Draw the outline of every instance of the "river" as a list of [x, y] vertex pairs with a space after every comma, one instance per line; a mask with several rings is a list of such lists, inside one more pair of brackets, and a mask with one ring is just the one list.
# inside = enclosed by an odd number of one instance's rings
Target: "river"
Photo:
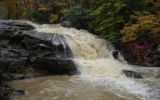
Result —
[[[114, 47], [108, 42], [84, 30], [78, 30], [74, 28], [65, 28], [59, 25], [46, 25], [48, 24], [41, 25], [35, 24], [31, 22], [27, 22], [35, 27], [37, 32], [41, 32], [54, 34], [54, 33], [63, 35], [66, 39], [67, 42], [72, 51], [74, 58], [67, 58], [72, 60], [77, 66], [77, 68], [80, 74], [71, 76], [65, 75], [54, 76], [56, 75], [51, 76], [47, 76], [38, 78], [34, 78], [16, 81], [11, 82], [10, 84], [17, 89], [23, 89], [26, 91], [26, 95], [13, 98], [16, 100], [160, 100], [160, 79], [156, 78], [159, 75], [160, 69], [155, 67], [149, 68], [129, 65], [123, 58], [119, 52], [118, 58], [119, 56], [119, 61], [114, 59], [112, 56], [112, 52], [114, 51]], [[143, 79], [139, 79], [129, 78], [125, 76], [122, 72], [122, 70], [130, 70], [142, 73], [143, 75]], [[56, 42], [52, 43], [56, 45]]]

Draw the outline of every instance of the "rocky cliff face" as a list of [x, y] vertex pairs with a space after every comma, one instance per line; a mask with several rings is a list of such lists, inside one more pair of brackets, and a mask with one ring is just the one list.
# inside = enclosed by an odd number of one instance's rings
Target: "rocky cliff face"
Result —
[[78, 73], [75, 65], [72, 60], [73, 56], [69, 46], [68, 45], [64, 36], [59, 34], [42, 33], [38, 33], [34, 28], [32, 25], [27, 24], [14, 21], [0, 20], [0, 99], [5, 100], [3, 99], [8, 100], [13, 95], [22, 95], [24, 94], [24, 90], [16, 90], [7, 85], [4, 84], [4, 81], [16, 80], [33, 77], [37, 77], [46, 75], [63, 74], [68, 74], [70, 75]]
[[[43, 33], [39, 33], [34, 30], [34, 27], [28, 24], [15, 22], [9, 21], [0, 21], [0, 71], [3, 73], [10, 73], [14, 74], [25, 73], [29, 68], [33, 68], [34, 70], [49, 74], [72, 74], [76, 72], [76, 68], [74, 64], [71, 59], [73, 56], [69, 46], [67, 44], [65, 39], [63, 35], [57, 34]], [[12, 79], [14, 77], [9, 77], [12, 75], [7, 76]]]

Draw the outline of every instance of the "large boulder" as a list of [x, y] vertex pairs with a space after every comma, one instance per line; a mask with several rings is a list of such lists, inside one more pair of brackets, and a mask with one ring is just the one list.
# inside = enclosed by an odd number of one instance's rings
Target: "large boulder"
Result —
[[46, 57], [47, 58], [43, 57], [39, 57], [38, 59], [37, 57], [33, 63], [33, 66], [39, 70], [42, 70], [48, 72], [46, 73], [59, 74], [63, 74], [68, 73], [66, 74], [72, 75], [77, 73], [77, 71], [73, 62], [71, 59], [58, 59]]
[[14, 89], [8, 85], [4, 85], [3, 83], [0, 83], [0, 100], [10, 100], [14, 99], [10, 97], [13, 96], [21, 96], [25, 94], [25, 91], [23, 90], [18, 90]]
[[72, 27], [72, 23], [68, 21], [62, 21], [61, 24], [63, 27]]
[[142, 74], [131, 70], [122, 70], [122, 73], [126, 75], [126, 77], [128, 77], [138, 79], [142, 79], [144, 77], [141, 75]]
[[73, 56], [70, 48], [68, 45], [64, 36], [59, 34], [42, 33], [38, 33], [31, 24], [21, 23], [17, 21], [6, 21], [0, 20], [0, 71], [9, 73], [13, 73], [19, 76], [15, 76], [21, 79], [20, 74], [23, 78], [23, 73], [26, 73], [27, 68], [30, 68], [27, 66], [30, 66], [36, 70], [42, 72], [50, 74], [71, 74], [76, 73], [76, 67], [72, 60]]

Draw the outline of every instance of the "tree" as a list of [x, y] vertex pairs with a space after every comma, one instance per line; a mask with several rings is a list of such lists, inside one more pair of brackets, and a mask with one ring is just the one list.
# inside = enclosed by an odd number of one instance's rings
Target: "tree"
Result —
[[[159, 32], [160, 34], [160, 13], [157, 12], [157, 14], [153, 14], [148, 12], [136, 12], [135, 15], [132, 15], [131, 18], [133, 21], [133, 23], [124, 27], [121, 31], [122, 35], [123, 35], [122, 40], [124, 42], [136, 41], [137, 40], [140, 38], [143, 38], [143, 40], [143, 42], [147, 42], [147, 40], [149, 40], [156, 43], [157, 42], [159, 41], [160, 36]], [[147, 35], [148, 39], [146, 40], [145, 41], [144, 37], [146, 37]]]
[[21, 19], [23, 14], [23, 9], [22, 8], [21, 1], [19, 0], [6, 0], [7, 7], [8, 11], [8, 18], [11, 19]]

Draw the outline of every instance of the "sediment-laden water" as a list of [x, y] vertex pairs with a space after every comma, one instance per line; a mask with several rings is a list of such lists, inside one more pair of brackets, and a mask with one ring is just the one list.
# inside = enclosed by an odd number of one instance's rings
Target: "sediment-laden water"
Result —
[[[18, 89], [26, 89], [26, 95], [19, 97], [15, 97], [15, 100], [160, 100], [160, 81], [157, 77], [160, 71], [160, 68], [140, 68], [137, 66], [133, 66], [129, 65], [124, 61], [122, 56], [119, 53], [119, 61], [114, 59], [111, 54], [114, 49], [110, 43], [84, 30], [79, 30], [72, 28], [65, 28], [59, 25], [39, 25], [29, 22], [25, 22], [32, 24], [36, 29], [36, 31], [41, 32], [55, 34], [59, 34], [63, 35], [66, 39], [66, 41], [71, 49], [74, 57], [68, 59], [72, 59], [77, 66], [77, 68], [81, 75], [66, 76], [68, 75], [58, 76], [49, 76], [33, 79], [29, 79], [17, 81], [10, 83], [13, 86]], [[130, 70], [137, 71], [143, 73], [143, 79], [127, 78], [122, 72], [122, 70]]]

